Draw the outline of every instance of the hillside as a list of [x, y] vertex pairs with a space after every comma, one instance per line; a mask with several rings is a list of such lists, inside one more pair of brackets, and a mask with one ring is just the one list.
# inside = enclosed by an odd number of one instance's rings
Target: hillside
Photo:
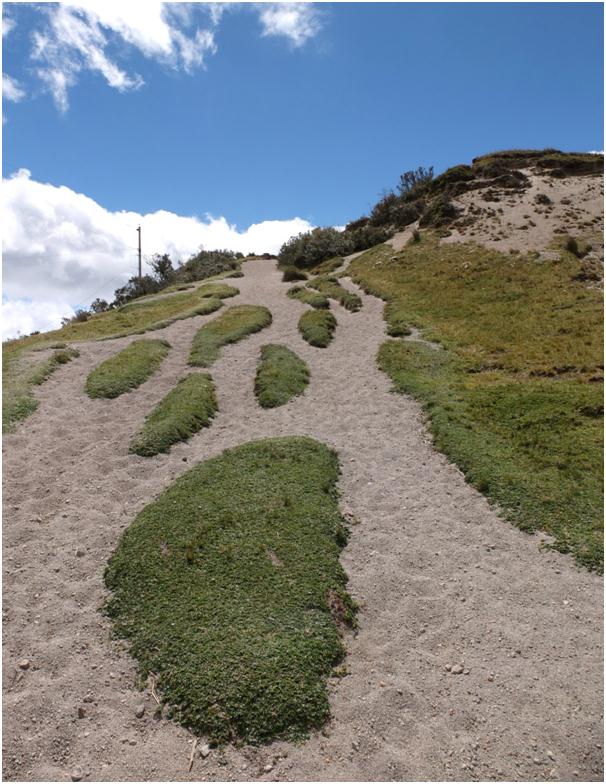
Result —
[[239, 258], [236, 269], [188, 270], [189, 279], [54, 331], [4, 344], [4, 567], [5, 585], [4, 777], [8, 780], [469, 780], [602, 780], [602, 633], [596, 620], [603, 590], [602, 486], [603, 364], [602, 353], [603, 157], [546, 151], [495, 152], [437, 176], [420, 170], [343, 232], [320, 230], [288, 242], [278, 258]]

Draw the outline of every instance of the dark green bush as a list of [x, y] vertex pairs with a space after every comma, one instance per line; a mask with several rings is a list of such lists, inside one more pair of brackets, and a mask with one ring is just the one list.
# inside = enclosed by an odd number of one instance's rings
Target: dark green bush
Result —
[[440, 195], [431, 201], [424, 211], [418, 224], [422, 227], [432, 227], [436, 228], [450, 223], [457, 215], [457, 211], [454, 205], [450, 202], [446, 196]]
[[307, 274], [293, 266], [287, 266], [289, 267], [284, 267], [282, 271], [283, 273], [282, 281], [285, 282], [302, 281], [307, 279]]

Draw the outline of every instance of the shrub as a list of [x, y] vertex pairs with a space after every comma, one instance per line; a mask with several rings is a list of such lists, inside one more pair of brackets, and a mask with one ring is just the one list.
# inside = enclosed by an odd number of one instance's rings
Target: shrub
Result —
[[548, 205], [552, 204], [552, 201], [546, 194], [540, 193], [535, 196], [535, 202], [538, 204], [544, 205]]
[[90, 373], [86, 381], [85, 389], [88, 395], [93, 398], [114, 398], [137, 387], [145, 381], [156, 371], [168, 352], [170, 345], [166, 340], [157, 340], [142, 339], [133, 341], [129, 346], [114, 356], [103, 362]]
[[283, 267], [283, 273], [282, 282], [289, 282], [305, 280], [307, 279], [307, 274], [293, 266]]
[[309, 370], [307, 364], [292, 351], [283, 345], [272, 344], [261, 347], [261, 358], [255, 380], [255, 391], [259, 404], [266, 409], [285, 405], [292, 397], [303, 393], [309, 381]]
[[448, 224], [457, 216], [457, 211], [454, 205], [443, 195], [441, 195], [432, 200], [423, 213], [418, 224], [422, 227], [439, 227]]
[[263, 306], [245, 305], [237, 305], [229, 308], [219, 316], [202, 327], [195, 335], [189, 357], [189, 364], [193, 366], [208, 367], [218, 358], [222, 346], [231, 343], [236, 342], [255, 332], [259, 331], [271, 324], [272, 318], [270, 311]]
[[312, 310], [304, 313], [300, 318], [298, 324], [298, 328], [302, 336], [310, 345], [323, 348], [329, 345], [333, 338], [337, 323], [333, 314], [328, 311], [320, 310]]
[[238, 254], [229, 250], [201, 250], [176, 270], [175, 277], [177, 281], [187, 282], [191, 282], [211, 277], [232, 270], [239, 269], [240, 261]]
[[143, 428], [131, 443], [130, 451], [143, 456], [152, 456], [162, 452], [167, 452], [172, 444], [186, 440], [203, 428], [209, 425], [217, 410], [217, 404], [211, 375], [204, 373], [192, 373], [181, 380], [163, 399], [146, 419]]
[[292, 266], [303, 268], [312, 267], [333, 256], [344, 256], [352, 252], [353, 243], [351, 237], [345, 232], [341, 232], [331, 227], [314, 229], [310, 232], [302, 233], [290, 239], [282, 245], [278, 258], [281, 267]]

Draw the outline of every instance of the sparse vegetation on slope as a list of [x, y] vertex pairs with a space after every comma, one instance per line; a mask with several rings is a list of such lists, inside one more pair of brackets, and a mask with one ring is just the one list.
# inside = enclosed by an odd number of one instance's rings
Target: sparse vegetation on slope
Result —
[[3, 415], [2, 420], [3, 432], [9, 432], [18, 422], [23, 420], [36, 410], [38, 403], [34, 395], [34, 387], [41, 384], [57, 369], [79, 355], [78, 351], [64, 344], [47, 345], [50, 356], [45, 357], [38, 353], [43, 347], [29, 351], [19, 350], [3, 350]]
[[261, 347], [261, 359], [257, 371], [255, 382], [255, 393], [260, 405], [265, 408], [271, 408], [283, 405], [289, 401], [292, 397], [303, 393], [309, 381], [309, 369], [306, 363], [297, 356], [293, 351], [282, 345], [271, 344]]
[[142, 430], [132, 441], [130, 451], [143, 456], [152, 456], [169, 450], [170, 446], [180, 441], [185, 441], [204, 427], [208, 426], [217, 410], [217, 403], [211, 376], [205, 373], [192, 373], [181, 380], [163, 399], [146, 419]]
[[333, 338], [337, 323], [336, 319], [333, 314], [328, 311], [322, 310], [313, 310], [303, 313], [298, 322], [298, 328], [302, 336], [310, 345], [323, 348], [328, 346]]
[[307, 274], [293, 266], [286, 266], [282, 268], [283, 277], [282, 278], [282, 282], [287, 282], [302, 281], [307, 280]]
[[271, 324], [272, 318], [270, 311], [263, 306], [243, 305], [237, 305], [229, 308], [219, 316], [202, 327], [196, 334], [193, 340], [189, 360], [190, 365], [202, 367], [209, 367], [218, 357], [222, 346], [231, 343], [236, 342], [247, 336], [264, 328]]
[[358, 312], [362, 306], [362, 300], [358, 295], [347, 290], [340, 285], [337, 278], [326, 276], [320, 276], [310, 281], [308, 285], [328, 297], [337, 301], [344, 307], [351, 312]]
[[329, 309], [329, 304], [328, 297], [318, 291], [314, 291], [302, 286], [295, 286], [287, 291], [287, 295], [291, 298], [296, 299], [316, 309]]
[[143, 339], [134, 341], [127, 347], [114, 356], [104, 361], [89, 374], [85, 386], [87, 394], [93, 398], [114, 398], [137, 387], [149, 378], [157, 369], [168, 352], [170, 345], [167, 341]]
[[426, 404], [437, 447], [450, 456], [466, 474], [467, 479], [501, 507], [508, 518], [525, 530], [543, 530], [555, 537], [555, 548], [573, 553], [579, 562], [591, 568], [602, 569], [602, 429], [603, 407], [602, 313], [601, 292], [576, 280], [582, 262], [566, 250], [559, 261], [543, 261], [534, 256], [509, 256], [473, 245], [441, 245], [425, 234], [420, 242], [409, 245], [394, 258], [392, 249], [378, 247], [351, 263], [350, 276], [365, 289], [387, 300], [386, 319], [391, 328], [402, 333], [410, 324], [422, 329], [426, 337], [443, 345], [443, 352], [410, 342], [390, 341], [381, 348], [379, 362], [400, 391], [416, 396]]
[[339, 470], [336, 455], [325, 446], [308, 438], [293, 437], [250, 442], [194, 467], [140, 513], [122, 537], [106, 571], [106, 582], [113, 595], [106, 606], [118, 635], [128, 639], [143, 676], [154, 673], [157, 687], [178, 721], [218, 743], [236, 739], [255, 743], [279, 737], [298, 738], [323, 725], [330, 714], [325, 681], [344, 654], [337, 625], [353, 621], [354, 606], [346, 591], [346, 576], [338, 560], [347, 535], [337, 504], [335, 488]]

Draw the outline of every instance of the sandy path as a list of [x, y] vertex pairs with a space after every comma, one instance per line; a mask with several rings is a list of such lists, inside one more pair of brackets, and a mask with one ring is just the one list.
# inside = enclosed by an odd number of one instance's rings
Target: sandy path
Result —
[[[81, 355], [39, 388], [40, 407], [4, 444], [5, 513], [4, 520], [4, 774], [7, 779], [67, 780], [76, 766], [94, 780], [296, 779], [301, 780], [602, 779], [601, 578], [576, 569], [569, 557], [539, 551], [539, 538], [527, 536], [501, 520], [454, 466], [432, 449], [418, 404], [389, 390], [389, 380], [378, 371], [374, 356], [384, 336], [381, 301], [363, 294], [363, 310], [353, 315], [334, 305], [339, 324], [334, 342], [326, 350], [310, 348], [297, 333], [296, 320], [304, 305], [288, 299], [273, 262], [254, 261], [244, 265], [245, 277], [235, 281], [242, 294], [229, 302], [265, 303], [275, 316], [270, 328], [226, 349], [212, 369], [221, 409], [211, 428], [164, 456], [147, 459], [128, 454], [128, 440], [152, 407], [184, 373], [191, 336], [212, 315], [178, 322], [152, 337], [168, 337], [174, 348], [156, 375], [136, 391], [113, 401], [89, 400], [82, 388], [88, 370], [134, 338], [81, 345]], [[152, 719], [154, 700], [134, 688], [135, 668], [97, 609], [104, 599], [103, 568], [121, 532], [139, 510], [190, 465], [252, 438], [305, 433], [335, 447], [341, 456], [343, 507], [360, 519], [342, 556], [354, 596], [361, 602], [358, 634], [348, 639], [347, 677], [331, 684], [334, 721], [304, 744], [213, 751], [207, 759], [196, 757], [191, 775], [187, 771], [192, 735], [168, 721]], [[260, 345], [279, 340], [307, 359], [313, 375], [306, 394], [278, 410], [262, 411], [253, 397], [253, 378]], [[451, 675], [444, 667], [462, 662], [470, 673]], [[142, 702], [148, 707], [143, 719], [134, 718], [135, 707]], [[24, 657], [32, 661], [28, 670], [17, 669]]]

